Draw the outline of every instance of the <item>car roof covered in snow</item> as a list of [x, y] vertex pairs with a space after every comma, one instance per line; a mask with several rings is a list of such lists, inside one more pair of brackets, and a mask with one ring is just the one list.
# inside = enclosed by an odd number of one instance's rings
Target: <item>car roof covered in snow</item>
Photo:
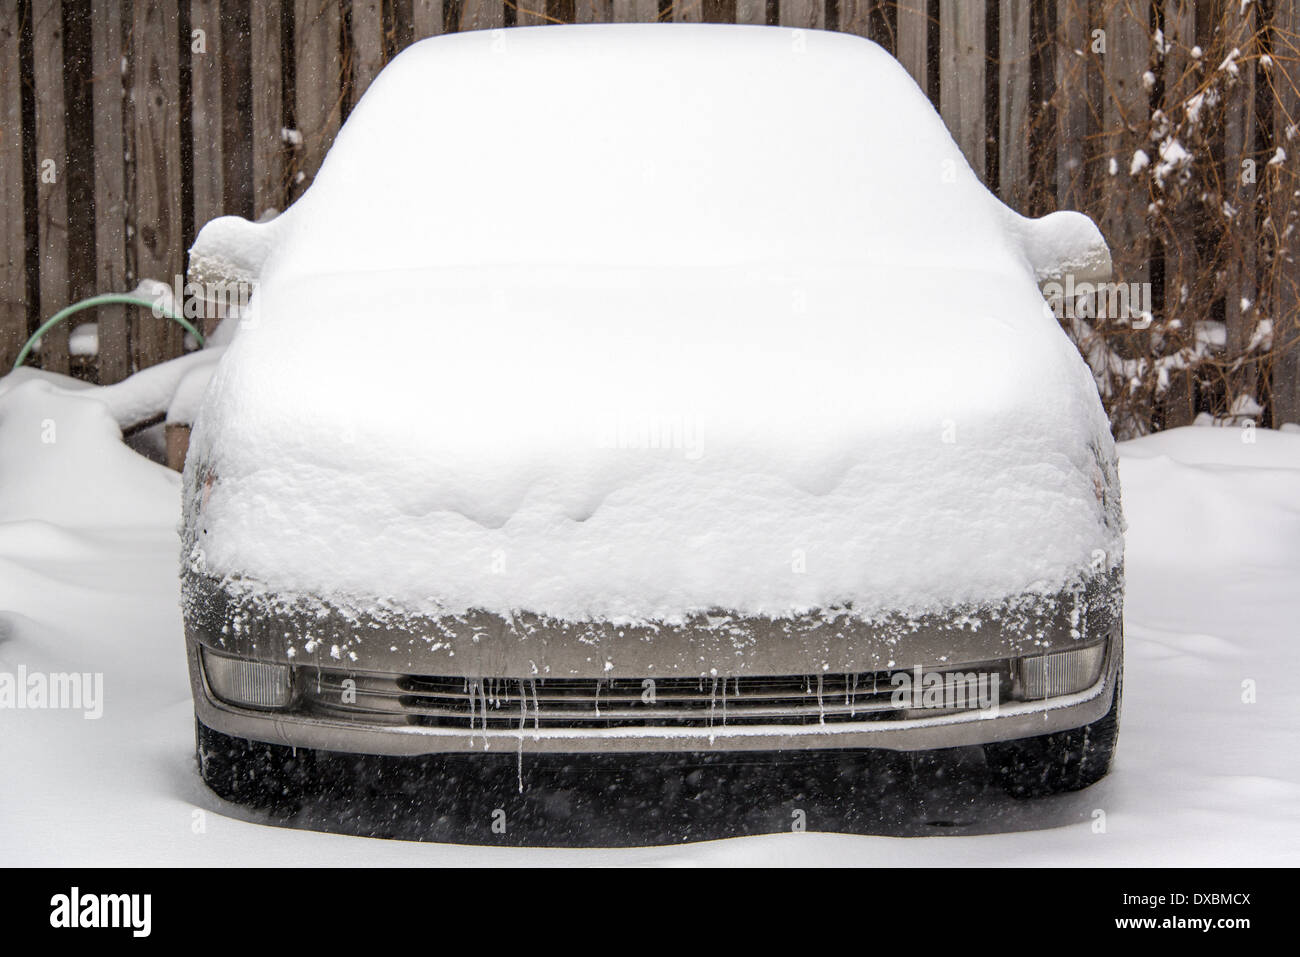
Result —
[[1035, 222], [1016, 216], [985, 190], [926, 97], [896, 60], [871, 41], [845, 34], [725, 25], [631, 24], [463, 33], [414, 43], [382, 71], [350, 115], [306, 194], [279, 220], [258, 226], [224, 218], [203, 231], [193, 253], [200, 264], [228, 259], [227, 269], [255, 274], [269, 255], [272, 275], [282, 278], [337, 272], [494, 265], [686, 266], [892, 263], [1006, 271], [1028, 261], [1042, 273], [1071, 256], [1079, 267], [1106, 254], [1096, 227], [1076, 213]]

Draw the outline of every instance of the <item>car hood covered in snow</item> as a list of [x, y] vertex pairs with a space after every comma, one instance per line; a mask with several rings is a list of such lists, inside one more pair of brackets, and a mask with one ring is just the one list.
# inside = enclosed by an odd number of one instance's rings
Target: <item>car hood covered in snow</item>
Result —
[[1105, 246], [1091, 221], [1070, 212], [1031, 222], [1008, 210], [980, 184], [923, 94], [894, 60], [871, 42], [843, 35], [758, 28], [667, 25], [574, 27], [463, 34], [417, 43], [382, 72], [352, 114], [306, 195], [271, 223], [214, 220], [191, 251], [194, 278], [256, 278], [260, 284], [199, 412], [187, 473], [187, 561], [192, 571], [346, 605], [386, 600], [427, 615], [522, 611], [574, 620], [673, 621], [713, 609], [774, 618], [835, 609], [865, 616], [1056, 592], [1122, 557], [1112, 438], [1089, 373], [1038, 294], [1036, 282], [1067, 269], [1093, 278], [1109, 268]]

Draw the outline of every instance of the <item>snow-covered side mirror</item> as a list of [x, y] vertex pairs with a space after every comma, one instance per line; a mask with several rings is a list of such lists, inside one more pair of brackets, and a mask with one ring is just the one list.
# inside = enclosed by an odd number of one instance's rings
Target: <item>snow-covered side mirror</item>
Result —
[[1022, 248], [1040, 287], [1047, 296], [1049, 285], [1058, 289], [1067, 285], [1075, 287], [1083, 283], [1108, 283], [1112, 276], [1112, 262], [1109, 248], [1097, 225], [1085, 214], [1072, 211], [1058, 211], [1037, 219], [1026, 218], [1007, 210], [1008, 229], [1020, 239]]
[[237, 216], [222, 216], [210, 221], [202, 228], [189, 252], [187, 281], [203, 283], [228, 282], [256, 282], [262, 266], [272, 247], [277, 230], [277, 221], [253, 222]]
[[224, 216], [209, 221], [200, 231], [190, 251], [186, 282], [201, 287], [206, 306], [221, 318], [236, 318], [242, 316], [260, 276], [263, 265], [273, 247], [279, 224], [277, 220], [254, 222], [235, 216]]

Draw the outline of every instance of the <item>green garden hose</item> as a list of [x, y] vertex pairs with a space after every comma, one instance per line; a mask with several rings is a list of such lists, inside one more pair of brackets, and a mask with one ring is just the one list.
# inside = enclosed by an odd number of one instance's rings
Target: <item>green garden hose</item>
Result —
[[[59, 311], [37, 329], [24, 345], [12, 366], [15, 370], [21, 366], [31, 351], [35, 342], [57, 324], [75, 313], [94, 306], [110, 304], [121, 304], [134, 305], [155, 310], [159, 308], [156, 303], [142, 298], [123, 294], [101, 294], [74, 303]], [[169, 311], [163, 311], [162, 316], [178, 323], [193, 336], [201, 347], [206, 343], [202, 334], [186, 319]]]

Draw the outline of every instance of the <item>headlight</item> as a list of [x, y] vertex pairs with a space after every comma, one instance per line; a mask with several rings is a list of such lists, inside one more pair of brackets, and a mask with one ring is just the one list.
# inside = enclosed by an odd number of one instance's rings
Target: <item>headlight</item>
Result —
[[287, 665], [258, 662], [215, 654], [205, 648], [202, 652], [204, 671], [210, 688], [219, 699], [234, 705], [258, 709], [276, 709], [288, 707], [292, 699], [291, 668]]
[[1105, 659], [1106, 643], [1102, 642], [1091, 646], [1048, 654], [1021, 658], [1018, 662], [1018, 670], [1022, 699], [1033, 700], [1075, 693], [1091, 687], [1099, 680]]

